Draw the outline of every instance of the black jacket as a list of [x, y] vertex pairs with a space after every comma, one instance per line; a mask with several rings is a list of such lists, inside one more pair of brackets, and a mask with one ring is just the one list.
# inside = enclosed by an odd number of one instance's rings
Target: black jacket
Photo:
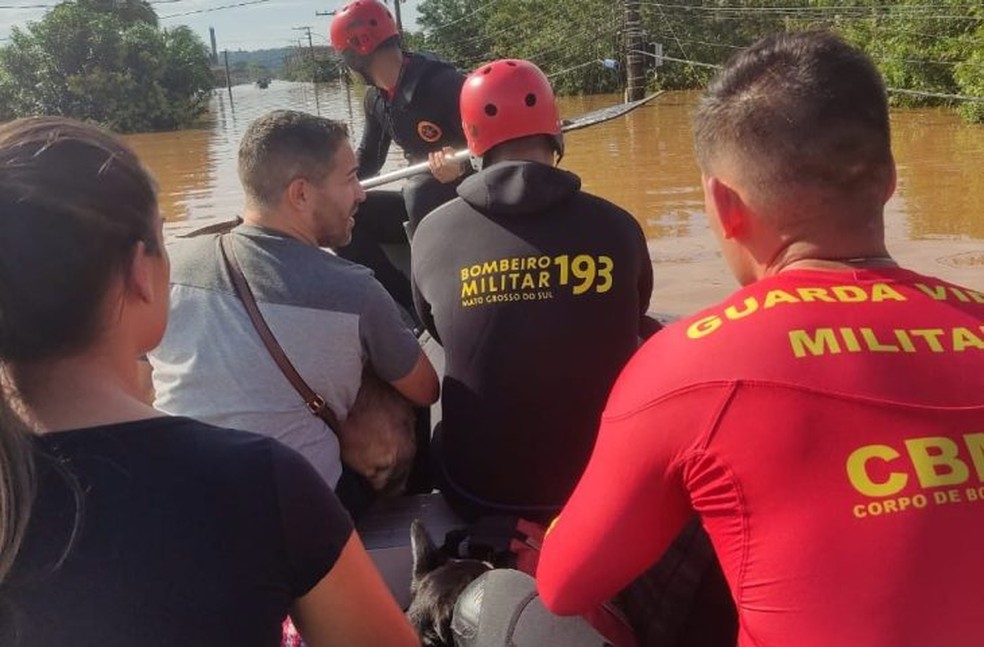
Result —
[[473, 498], [509, 506], [559, 507], [568, 497], [588, 460], [609, 388], [637, 345], [640, 322], [648, 307], [652, 288], [652, 267], [641, 227], [630, 214], [603, 199], [581, 192], [578, 176], [540, 163], [500, 162], [462, 181], [458, 198], [434, 210], [420, 225], [411, 245], [415, 302], [424, 324], [446, 349], [446, 373], [443, 384], [441, 457], [444, 475], [457, 490]]
[[406, 53], [407, 63], [400, 76], [394, 97], [390, 100], [382, 90], [371, 86], [364, 96], [365, 127], [357, 152], [360, 178], [372, 177], [378, 173], [385, 160], [391, 141], [395, 141], [403, 150], [408, 161], [414, 163], [426, 160], [428, 153], [446, 146], [463, 149], [466, 145], [459, 110], [459, 98], [465, 77], [448, 63], [428, 54]]

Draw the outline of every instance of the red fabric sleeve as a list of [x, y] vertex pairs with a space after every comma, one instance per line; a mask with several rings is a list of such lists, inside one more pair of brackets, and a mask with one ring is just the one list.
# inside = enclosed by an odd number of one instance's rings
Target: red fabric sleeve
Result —
[[[612, 413], [626, 394], [621, 393], [637, 384], [651, 385], [641, 361], [622, 375], [604, 416], [594, 452], [577, 488], [547, 535], [536, 576], [543, 601], [553, 612], [563, 615], [584, 613], [611, 597], [659, 559], [693, 513], [685, 484], [686, 460], [698, 449], [696, 430], [708, 430], [709, 416], [717, 408], [709, 397], [704, 407], [695, 407], [693, 397], [663, 399], [642, 408], [619, 415]], [[705, 394], [721, 402], [721, 389], [711, 389]], [[630, 393], [624, 400], [634, 401]]]

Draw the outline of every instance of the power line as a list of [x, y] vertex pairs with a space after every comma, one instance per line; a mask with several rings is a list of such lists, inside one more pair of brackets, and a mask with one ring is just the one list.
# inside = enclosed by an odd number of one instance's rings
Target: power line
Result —
[[499, 0], [487, 0], [482, 5], [468, 13], [460, 17], [447, 22], [434, 28], [431, 33], [434, 34], [452, 25], [465, 20], [471, 17], [477, 13], [487, 8]]
[[[895, 94], [903, 94], [923, 97], [975, 102], [984, 102], [984, 97], [968, 95], [962, 95], [896, 88], [892, 87], [886, 87], [887, 92]], [[666, 56], [657, 57], [654, 53], [637, 50], [638, 52], [651, 57], [682, 63], [693, 66], [716, 69], [723, 69], [722, 65], [712, 64]]]
[[[654, 7], [714, 13], [728, 13], [747, 14], [764, 13], [783, 14], [800, 13], [833, 14], [851, 12], [863, 14], [886, 13], [897, 15], [901, 13], [910, 14], [917, 14], [922, 11], [934, 11], [960, 9], [980, 9], [980, 4], [954, 5], [941, 6], [937, 4], [915, 5], [894, 4], [890, 6], [840, 5], [816, 6], [787, 6], [753, 7], [737, 5], [686, 5], [656, 2], [652, 0], [642, 0], [641, 4]], [[961, 19], [966, 16], [954, 16]]]
[[159, 17], [160, 20], [212, 12], [226, 9], [263, 4], [273, 0], [247, 0], [242, 2], [214, 7], [188, 11]]

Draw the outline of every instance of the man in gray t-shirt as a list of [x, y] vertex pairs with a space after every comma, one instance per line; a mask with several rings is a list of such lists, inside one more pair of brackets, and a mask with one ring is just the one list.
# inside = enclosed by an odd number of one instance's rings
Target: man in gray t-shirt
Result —
[[[365, 196], [356, 176], [357, 166], [344, 124], [298, 112], [276, 111], [254, 121], [246, 131], [239, 152], [239, 174], [247, 197], [242, 224], [231, 232], [231, 242], [263, 316], [284, 351], [310, 387], [323, 396], [339, 418], [344, 421], [360, 387], [363, 365], [367, 365], [416, 405], [430, 405], [438, 396], [437, 375], [390, 297], [368, 270], [320, 248], [346, 245], [353, 225], [352, 215]], [[264, 347], [232, 285], [219, 252], [217, 235], [175, 240], [168, 248], [172, 262], [170, 319], [161, 345], [150, 354], [157, 408], [168, 413], [193, 417], [213, 424], [249, 430], [271, 436], [302, 453], [330, 485], [335, 486], [342, 471], [337, 439], [324, 422], [311, 414]]]

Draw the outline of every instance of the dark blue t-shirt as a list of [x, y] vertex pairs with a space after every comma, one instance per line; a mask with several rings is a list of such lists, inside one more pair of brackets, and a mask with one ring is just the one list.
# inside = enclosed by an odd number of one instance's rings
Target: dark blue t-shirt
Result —
[[24, 544], [11, 575], [0, 593], [0, 645], [40, 647], [72, 645], [115, 646], [193, 645], [278, 646], [281, 624], [292, 601], [308, 592], [331, 569], [352, 532], [352, 522], [323, 481], [302, 456], [267, 437], [214, 427], [187, 418], [166, 417], [38, 436], [38, 492]]

